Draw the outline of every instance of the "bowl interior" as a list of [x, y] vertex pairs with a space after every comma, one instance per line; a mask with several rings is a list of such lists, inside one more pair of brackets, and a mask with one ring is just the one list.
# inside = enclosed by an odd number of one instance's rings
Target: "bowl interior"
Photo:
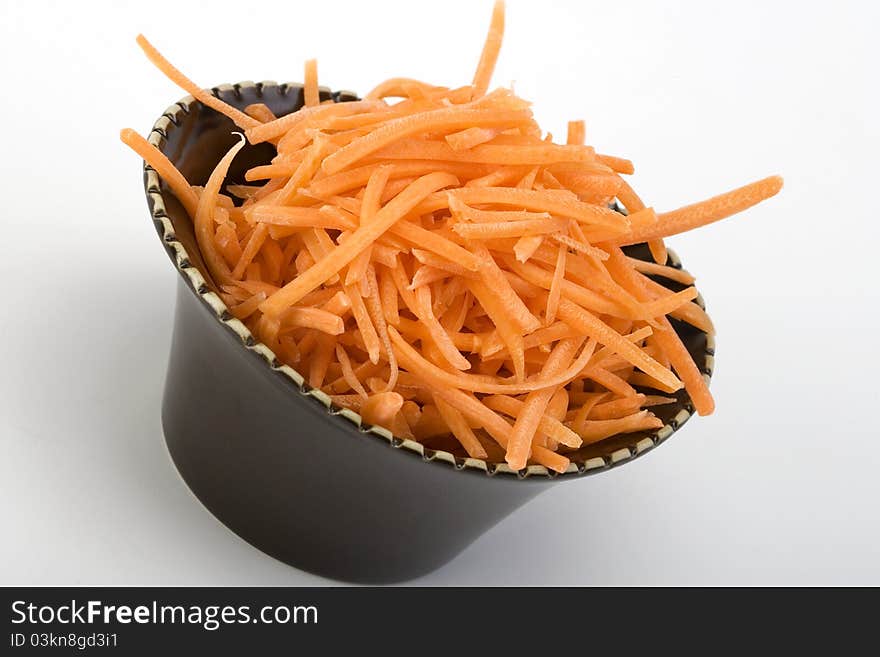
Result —
[[[213, 309], [219, 321], [227, 323], [242, 339], [244, 348], [260, 349], [268, 367], [286, 372], [294, 386], [311, 398], [306, 403], [323, 403], [356, 438], [364, 439], [357, 431], [365, 429], [358, 415], [350, 411], [331, 408], [329, 399], [319, 391], [309, 390], [298, 374], [274, 360], [274, 355], [264, 345], [260, 345], [241, 323], [230, 318], [205, 267], [194, 236], [192, 221], [177, 199], [159, 182], [155, 173], [147, 167], [145, 185], [157, 229], [179, 271], [205, 303]], [[228, 118], [188, 97], [170, 107], [157, 122], [149, 139], [164, 152], [192, 185], [203, 185], [218, 161], [239, 138], [234, 133], [239, 130]], [[676, 403], [654, 407], [653, 411], [665, 424], [658, 430], [619, 435], [566, 454], [573, 462], [566, 475], [590, 474], [628, 461], [662, 442], [684, 424], [693, 413], [693, 405], [687, 393], [682, 389], [674, 394]], [[264, 103], [278, 116], [293, 112], [303, 105], [302, 85], [244, 82], [213, 88], [214, 94], [241, 110], [252, 103]], [[475, 469], [490, 473], [555, 476], [542, 466], [530, 466], [523, 472], [515, 473], [504, 463], [489, 463], [468, 457], [453, 439], [438, 439], [424, 445], [393, 438], [384, 428], [365, 428], [391, 441], [394, 447], [404, 446], [430, 460], [438, 460], [463, 469]], [[672, 318], [673, 326], [706, 379], [711, 378], [714, 362], [714, 337]], [[268, 163], [275, 154], [272, 144], [245, 145], [233, 162], [227, 183], [244, 184], [244, 172], [255, 166]], [[321, 98], [341, 102], [357, 99], [352, 92], [334, 92], [321, 88]], [[648, 260], [651, 256], [645, 245], [634, 245], [625, 249], [630, 256]], [[682, 284], [663, 278], [653, 278], [674, 291], [682, 289]], [[674, 252], [670, 251], [669, 264], [680, 269], [681, 264]], [[697, 303], [703, 307], [703, 298], [697, 297]], [[646, 388], [648, 394], [659, 394]]]

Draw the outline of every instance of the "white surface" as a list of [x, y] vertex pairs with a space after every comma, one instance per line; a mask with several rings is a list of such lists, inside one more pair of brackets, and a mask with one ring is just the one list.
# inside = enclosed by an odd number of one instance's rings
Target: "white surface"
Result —
[[[713, 417], [697, 419], [657, 452], [612, 473], [556, 487], [503, 522], [449, 565], [422, 580], [424, 584], [841, 584], [880, 583], [878, 405], [878, 226], [876, 190], [878, 131], [876, 5], [864, 2], [512, 2], [496, 83], [515, 80], [517, 93], [533, 100], [541, 124], [561, 135], [567, 118], [586, 117], [589, 141], [603, 151], [631, 157], [638, 165], [634, 183], [651, 205], [667, 210], [775, 172], [787, 178], [782, 196], [746, 214], [670, 242], [696, 275], [719, 331]], [[140, 161], [116, 140], [119, 128], [130, 125], [145, 133], [164, 108], [183, 95], [145, 62], [133, 40], [140, 30], [204, 86], [247, 79], [298, 80], [304, 58], [318, 56], [322, 84], [363, 91], [385, 77], [405, 75], [451, 84], [469, 82], [488, 20], [491, 2], [331, 2], [263, 4], [241, 13], [242, 3], [212, 3], [209, 11], [178, 2], [50, 3], [2, 1], [0, 39], [3, 209], [0, 272], [5, 292], [0, 325], [0, 524], [0, 584], [310, 584], [326, 582], [267, 558], [225, 529], [197, 503], [179, 479], [165, 451], [159, 423], [159, 404], [168, 349], [175, 277], [148, 218], [141, 188]]]

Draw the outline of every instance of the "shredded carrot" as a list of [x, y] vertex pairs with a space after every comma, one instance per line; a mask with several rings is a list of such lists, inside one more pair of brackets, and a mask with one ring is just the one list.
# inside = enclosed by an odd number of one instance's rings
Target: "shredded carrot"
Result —
[[[541, 418], [544, 414], [551, 398], [557, 390], [553, 388], [547, 388], [528, 394], [517, 416], [508, 446], [506, 459], [511, 468], [517, 470], [524, 467], [528, 458], [533, 439], [537, 431]], [[541, 376], [551, 376], [557, 374], [569, 364], [579, 346], [583, 342], [583, 338], [574, 338], [560, 341], [550, 354], [541, 371]]]
[[583, 145], [585, 142], [585, 122], [581, 120], [568, 121], [567, 145]]
[[252, 296], [246, 300], [234, 305], [230, 306], [229, 311], [238, 319], [242, 321], [257, 311], [259, 305], [266, 297], [265, 293], [261, 292]]
[[[127, 128], [119, 138], [146, 161], [191, 217], [199, 252], [192, 254], [230, 312], [283, 362], [299, 370], [310, 386], [323, 390], [335, 404], [359, 412], [364, 423], [384, 427], [400, 438], [422, 440], [427, 448], [450, 449], [459, 458], [487, 459], [518, 471], [533, 463], [564, 473], [583, 446], [626, 433], [651, 432], [663, 425], [648, 409], [689, 399], [701, 415], [715, 408], [706, 381], [669, 319], [681, 320], [709, 334], [714, 331], [688, 272], [669, 264], [665, 238], [721, 219], [778, 193], [783, 181], [775, 176], [672, 212], [659, 213], [645, 204], [624, 176], [634, 173], [631, 160], [598, 153], [585, 143], [585, 121], [569, 121], [565, 143], [558, 144], [538, 126], [528, 103], [507, 88], [489, 89], [504, 33], [504, 3], [497, 1], [472, 84], [452, 87], [395, 77], [379, 84], [362, 100], [340, 103], [321, 100], [315, 59], [305, 62], [301, 109], [278, 117], [262, 102], [238, 110], [178, 72], [142, 35], [137, 43], [164, 74], [205, 105], [231, 118], [251, 144], [265, 143], [277, 153], [244, 171], [242, 179], [230, 179], [230, 165], [245, 141], [235, 144], [218, 162], [203, 188], [191, 185], [161, 150]], [[620, 247], [645, 242], [651, 261], [626, 255]]]
[[464, 151], [486, 142], [494, 138], [497, 132], [490, 129], [473, 127], [454, 133], [445, 136], [446, 141], [454, 151]]
[[318, 86], [317, 69], [317, 61], [314, 59], [305, 60], [304, 71], [304, 84], [303, 88], [304, 104], [307, 108], [317, 106], [320, 102]]
[[556, 262], [547, 300], [545, 315], [545, 325], [550, 325], [554, 323], [559, 303], [561, 292], [561, 284], [565, 277], [566, 259], [566, 250], [562, 245], [558, 249], [558, 253]]
[[316, 263], [313, 267], [269, 298], [261, 307], [262, 312], [268, 314], [276, 314], [285, 307], [294, 304], [306, 294], [325, 282], [354, 259], [361, 251], [367, 247], [429, 194], [437, 190], [459, 183], [455, 177], [445, 173], [436, 173], [423, 176], [414, 182], [382, 208], [371, 223], [361, 227], [343, 244]]
[[634, 230], [617, 241], [622, 245], [635, 243], [675, 235], [714, 222], [745, 210], [777, 194], [782, 188], [783, 182], [780, 176], [772, 176], [698, 203], [681, 208], [677, 210], [659, 215], [657, 225], [638, 230]]
[[505, 19], [505, 5], [503, 0], [496, 0], [494, 7], [489, 30], [472, 83], [474, 97], [484, 96], [488, 88], [499, 54], [503, 38]]
[[205, 264], [217, 283], [226, 283], [232, 279], [232, 275], [215, 242], [215, 234], [212, 215], [216, 205], [222, 183], [236, 154], [244, 147], [244, 138], [234, 145], [216, 166], [199, 198], [193, 221], [198, 241], [202, 248], [202, 254], [205, 259]]
[[138, 35], [136, 41], [150, 61], [173, 82], [189, 93], [203, 104], [229, 117], [241, 128], [246, 130], [261, 125], [259, 121], [225, 103], [209, 92], [198, 87], [195, 83], [185, 76], [156, 50], [154, 46], [142, 35]]
[[173, 164], [162, 152], [133, 130], [128, 128], [122, 130], [120, 134], [121, 141], [127, 145], [139, 155], [157, 172], [164, 183], [169, 186], [174, 194], [184, 207], [190, 216], [194, 218], [199, 200], [199, 196]]
[[262, 123], [264, 123], [275, 120], [277, 118], [270, 108], [263, 103], [254, 103], [244, 108], [245, 113]]

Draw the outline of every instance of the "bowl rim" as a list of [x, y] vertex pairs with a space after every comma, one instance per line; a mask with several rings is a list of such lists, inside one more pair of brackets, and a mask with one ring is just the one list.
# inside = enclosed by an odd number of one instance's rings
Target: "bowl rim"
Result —
[[[455, 471], [481, 473], [488, 476], [505, 475], [505, 479], [571, 479], [600, 473], [630, 462], [664, 442], [694, 415], [693, 403], [688, 400], [670, 421], [629, 446], [622, 447], [607, 455], [595, 456], [580, 462], [572, 461], [565, 472], [557, 473], [541, 465], [533, 464], [517, 471], [505, 464], [469, 457], [459, 457], [447, 451], [428, 448], [418, 441], [396, 437], [386, 428], [364, 422], [359, 414], [349, 409], [335, 406], [328, 395], [319, 389], [311, 388], [295, 369], [281, 362], [268, 346], [257, 340], [244, 323], [234, 317], [224, 302], [211, 288], [177, 237], [166, 207], [163, 186], [156, 171], [144, 162], [144, 188], [154, 225], [176, 270], [199, 300], [225, 328], [238, 338], [242, 347], [256, 355], [267, 367], [267, 373], [284, 382], [292, 391], [321, 405], [330, 416], [340, 416], [350, 423], [356, 438], [362, 433], [426, 462], [434, 462], [452, 467]], [[162, 151], [169, 133], [177, 127], [182, 116], [190, 113], [197, 103], [201, 109], [208, 109], [191, 96], [186, 96], [169, 107], [155, 122], [148, 137], [150, 143]], [[303, 89], [300, 83], [281, 83], [268, 80], [259, 82], [248, 81], [214, 86], [210, 91], [215, 96], [231, 93], [238, 97], [242, 89], [255, 89], [259, 98], [265, 89], [278, 88], [282, 95]], [[713, 333], [703, 333], [707, 336], [703, 364], [698, 366], [704, 379], [709, 384], [714, 368], [715, 339]], [[320, 87], [322, 98], [355, 99], [357, 95], [348, 91], [331, 92], [327, 87]], [[682, 269], [681, 261], [672, 249], [668, 249], [669, 265]], [[699, 292], [694, 302], [705, 309], [703, 298]]]

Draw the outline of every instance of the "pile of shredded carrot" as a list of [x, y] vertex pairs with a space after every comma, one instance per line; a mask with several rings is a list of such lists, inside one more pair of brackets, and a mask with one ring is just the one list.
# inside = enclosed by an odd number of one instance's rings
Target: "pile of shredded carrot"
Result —
[[[654, 430], [663, 425], [650, 408], [675, 401], [670, 395], [684, 386], [699, 414], [710, 414], [715, 406], [704, 379], [668, 319], [672, 317], [710, 333], [713, 329], [687, 273], [668, 265], [664, 238], [728, 217], [778, 193], [783, 181], [774, 176], [672, 212], [658, 213], [646, 206], [622, 176], [634, 172], [630, 161], [597, 153], [584, 143], [584, 122], [570, 121], [566, 143], [558, 144], [536, 124], [529, 104], [505, 87], [487, 91], [504, 33], [504, 6], [498, 2], [472, 84], [453, 89], [404, 78], [386, 80], [358, 102], [320, 102], [315, 61], [305, 63], [304, 108], [277, 119], [263, 103], [238, 111], [188, 80], [141, 36], [137, 41], [157, 68], [203, 103], [234, 120], [251, 144], [272, 143], [278, 152], [271, 162], [248, 170], [245, 183], [224, 185], [231, 162], [245, 143], [244, 137], [219, 162], [204, 187], [191, 186], [164, 155], [132, 130], [122, 130], [122, 139], [153, 167], [192, 217], [199, 246], [210, 275], [227, 307], [283, 362], [300, 371], [310, 386], [325, 391], [337, 405], [357, 411], [367, 423], [385, 426], [397, 436], [435, 445], [454, 440], [469, 457], [507, 462], [514, 470], [536, 462], [561, 473], [570, 465], [566, 452], [622, 433]], [[620, 247], [647, 241], [654, 262], [629, 258]], [[675, 293], [648, 277], [657, 275], [688, 286]], [[610, 209], [616, 200], [627, 214]]]

